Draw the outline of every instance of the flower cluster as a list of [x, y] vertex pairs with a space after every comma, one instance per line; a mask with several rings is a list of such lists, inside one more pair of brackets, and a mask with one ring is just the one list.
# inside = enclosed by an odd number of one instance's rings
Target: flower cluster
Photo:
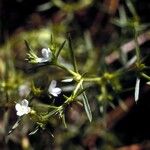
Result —
[[[17, 113], [16, 114], [21, 117], [22, 116], [27, 114], [31, 112], [31, 108], [28, 106], [29, 104], [28, 100], [24, 99], [20, 102], [22, 103], [17, 103], [15, 106], [16, 111]], [[62, 90], [58, 87], [56, 87], [57, 82], [54, 80], [52, 80], [49, 86], [48, 90], [48, 94], [53, 95], [55, 97], [56, 97], [60, 94]], [[24, 88], [23, 89], [24, 91]]]

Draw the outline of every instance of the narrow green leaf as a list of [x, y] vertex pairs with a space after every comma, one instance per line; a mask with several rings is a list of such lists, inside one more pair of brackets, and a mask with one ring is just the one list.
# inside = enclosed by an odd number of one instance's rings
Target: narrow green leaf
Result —
[[30, 46], [27, 40], [25, 40], [25, 44], [27, 48], [28, 51], [33, 51], [33, 50]]
[[123, 24], [126, 24], [127, 22], [127, 16], [125, 10], [125, 9], [122, 5], [119, 9], [120, 22]]
[[126, 3], [128, 7], [128, 9], [129, 9], [133, 16], [134, 17], [138, 18], [138, 16], [134, 6], [132, 2], [130, 1], [132, 0], [127, 0]]
[[[88, 99], [85, 92], [83, 91], [82, 95], [83, 99], [83, 102], [86, 113], [90, 122], [92, 121], [92, 115], [90, 107], [88, 100]], [[80, 87], [83, 89], [83, 86]]]
[[66, 128], [67, 128], [66, 119], [65, 120], [65, 115], [63, 113], [62, 118], [62, 120], [65, 127]]
[[59, 49], [57, 50], [55, 55], [56, 57], [57, 59], [59, 55], [64, 46], [66, 42], [66, 39], [61, 45]]
[[29, 135], [33, 135], [39, 130], [39, 126], [37, 126], [33, 131], [29, 133]]
[[54, 40], [53, 35], [52, 33], [50, 39], [50, 44], [53, 45]]
[[12, 127], [10, 131], [9, 130], [8, 135], [12, 133], [18, 126], [21, 120], [21, 119], [20, 117]]
[[41, 12], [51, 9], [53, 5], [52, 2], [48, 1], [49, 2], [46, 2], [42, 4], [37, 7], [37, 11]]
[[91, 111], [87, 97], [85, 93], [86, 92], [83, 92], [82, 97], [83, 97], [83, 101], [85, 110], [90, 122], [92, 121], [92, 115]]
[[74, 71], [77, 72], [78, 72], [77, 67], [77, 65], [74, 53], [72, 46], [72, 41], [70, 36], [69, 34], [68, 39], [69, 47], [71, 60], [72, 64], [74, 68]]
[[135, 92], [135, 102], [137, 102], [139, 98], [139, 94], [140, 84], [140, 79], [138, 78], [136, 79]]

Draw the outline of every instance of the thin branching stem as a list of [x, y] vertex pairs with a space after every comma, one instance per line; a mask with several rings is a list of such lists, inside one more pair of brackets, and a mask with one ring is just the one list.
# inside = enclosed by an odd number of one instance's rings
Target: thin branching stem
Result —
[[136, 49], [135, 47], [137, 59], [137, 65], [139, 68], [140, 64], [140, 50], [138, 40], [138, 34], [135, 26], [134, 28], [134, 30], [135, 34], [134, 32], [135, 36], [135, 43]]
[[62, 65], [58, 63], [54, 65], [56, 65], [56, 66], [66, 71], [72, 75], [75, 76], [79, 75], [73, 71], [70, 69], [69, 69]]

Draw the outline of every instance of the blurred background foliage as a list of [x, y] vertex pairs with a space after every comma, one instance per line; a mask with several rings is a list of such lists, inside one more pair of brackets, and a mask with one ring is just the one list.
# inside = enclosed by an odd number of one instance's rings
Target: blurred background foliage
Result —
[[[148, 0], [138, 1], [140, 0], [48, 0], [0, 0], [0, 95], [0, 149], [5, 150], [14, 149], [33, 150], [47, 150], [52, 149], [56, 150], [67, 149], [83, 150], [84, 149], [94, 150], [98, 149], [105, 150], [127, 150], [131, 149], [135, 150], [150, 149], [150, 132], [148, 120], [148, 115], [150, 111], [149, 95], [150, 91], [149, 85], [144, 85], [148, 80], [142, 78], [140, 89], [140, 96], [137, 105], [134, 101], [134, 90], [137, 73], [134, 57], [135, 53], [136, 45], [134, 41], [135, 36], [133, 29], [137, 31], [137, 41], [140, 47], [142, 62], [149, 67], [149, 42], [150, 38], [149, 23], [150, 4]], [[66, 95], [69, 95], [74, 83], [64, 85], [60, 81], [65, 77], [69, 75], [57, 68], [44, 66], [45, 67], [30, 65], [26, 60], [28, 50], [25, 43], [25, 39], [35, 52], [40, 56], [40, 50], [44, 47], [48, 47], [52, 50], [59, 47], [67, 38], [68, 34], [71, 34], [73, 48], [76, 56], [79, 72], [86, 73], [90, 76], [107, 76], [117, 74], [118, 70], [123, 68], [127, 68], [120, 77], [116, 76], [106, 85], [103, 88], [96, 84], [87, 84], [87, 94], [93, 115], [93, 119], [91, 123], [89, 122], [82, 105], [74, 102], [69, 105], [65, 111], [65, 115], [67, 126], [66, 128], [59, 117], [51, 117], [48, 123], [43, 126], [33, 135], [29, 135], [36, 127], [35, 123], [25, 116], [17, 125], [17, 127], [9, 136], [8, 133], [17, 120], [17, 118], [14, 106], [20, 99], [25, 98], [19, 95], [20, 86], [24, 85], [28, 85], [33, 93], [36, 93], [32, 105], [36, 104], [43, 108], [48, 104], [53, 104], [59, 107], [64, 101], [63, 95], [54, 102], [46, 95], [46, 90], [51, 80], [54, 79], [59, 81], [58, 83]], [[71, 68], [68, 50], [68, 44], [65, 44], [58, 61]], [[148, 68], [145, 72], [149, 74]]]

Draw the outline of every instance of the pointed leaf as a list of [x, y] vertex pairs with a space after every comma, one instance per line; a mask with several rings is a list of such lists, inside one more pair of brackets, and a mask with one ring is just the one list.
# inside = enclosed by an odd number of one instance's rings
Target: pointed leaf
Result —
[[27, 48], [28, 51], [33, 51], [33, 50], [30, 46], [27, 40], [25, 40], [25, 44]]
[[[92, 115], [90, 107], [87, 96], [86, 95], [85, 91], [83, 91], [82, 98], [83, 98], [83, 102], [86, 113], [90, 122], [92, 121]], [[81, 87], [83, 89], [84, 89], [82, 84]]]
[[12, 127], [10, 131], [9, 130], [8, 135], [12, 133], [18, 126], [21, 120], [21, 116]]
[[61, 45], [59, 49], [57, 50], [55, 55], [56, 57], [57, 59], [59, 55], [64, 46], [66, 42], [66, 39]]
[[120, 22], [123, 24], [126, 24], [127, 22], [127, 16], [125, 10], [125, 9], [122, 5], [119, 9]]
[[77, 72], [78, 72], [77, 67], [76, 61], [74, 53], [72, 46], [72, 43], [70, 35], [69, 35], [68, 39], [69, 45], [70, 54], [73, 67], [74, 67], [74, 71]]
[[140, 79], [138, 78], [136, 79], [135, 92], [135, 102], [137, 102], [139, 98], [139, 94], [140, 84]]
[[62, 118], [62, 120], [65, 127], [66, 128], [67, 128], [66, 119], [65, 120], [65, 115], [63, 113]]
[[92, 115], [89, 103], [86, 95], [85, 92], [83, 92], [82, 97], [83, 97], [83, 101], [85, 110], [90, 122], [92, 121]]
[[132, 17], [137, 17], [138, 16], [134, 7], [131, 1], [132, 0], [127, 0], [126, 3], [128, 7], [128, 8], [132, 14], [134, 16]]
[[29, 135], [33, 135], [39, 130], [39, 126], [37, 126], [33, 131], [29, 133]]

